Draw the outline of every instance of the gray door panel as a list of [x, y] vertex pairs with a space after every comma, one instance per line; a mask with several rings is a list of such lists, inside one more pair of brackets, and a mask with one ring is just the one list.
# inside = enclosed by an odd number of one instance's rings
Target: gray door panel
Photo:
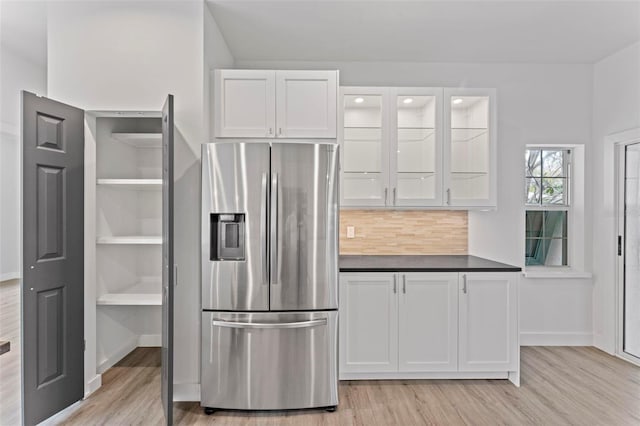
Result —
[[81, 399], [84, 393], [84, 206], [84, 112], [76, 108], [22, 91], [23, 197], [23, 354], [23, 417], [25, 424], [36, 424]]
[[[269, 311], [269, 288], [267, 243], [269, 159], [269, 145], [264, 143], [241, 143], [233, 142], [208, 144], [202, 145], [202, 217], [201, 221], [202, 241], [201, 253], [202, 259], [202, 308], [206, 310]], [[219, 245], [217, 239], [225, 237], [223, 232], [216, 233], [218, 227], [224, 231], [223, 227], [215, 223], [215, 215], [231, 215], [244, 215], [243, 222], [244, 232], [240, 234], [239, 244], [242, 249], [234, 252], [239, 258], [231, 259], [218, 259], [213, 251]]]
[[163, 162], [162, 173], [163, 184], [162, 191], [162, 314], [161, 383], [161, 396], [167, 425], [173, 425], [173, 364], [174, 284], [174, 227], [173, 218], [174, 184], [174, 116], [173, 95], [169, 95], [163, 107], [162, 118], [163, 145], [162, 162]]
[[338, 146], [333, 144], [291, 144], [273, 143], [271, 154], [271, 239], [270, 243], [271, 265], [270, 311], [338, 309], [338, 215], [337, 211], [338, 197]]

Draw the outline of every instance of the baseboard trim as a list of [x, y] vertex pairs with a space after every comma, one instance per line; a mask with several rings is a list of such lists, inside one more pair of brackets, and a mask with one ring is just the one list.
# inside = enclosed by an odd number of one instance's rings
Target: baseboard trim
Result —
[[509, 372], [505, 371], [503, 372], [382, 372], [358, 373], [354, 372], [350, 373], [344, 372], [340, 372], [339, 380], [402, 380], [425, 379], [453, 379], [457, 380], [462, 379], [509, 379]]
[[123, 345], [106, 359], [101, 362], [98, 366], [97, 370], [99, 375], [103, 373], [114, 365], [132, 351], [138, 346], [138, 336], [133, 336]]
[[540, 333], [536, 332], [520, 332], [520, 346], [593, 346], [594, 341], [592, 333], [555, 332], [544, 332]]
[[162, 338], [161, 334], [145, 334], [139, 336], [138, 341], [138, 347], [162, 347]]
[[201, 399], [201, 391], [199, 383], [174, 383], [173, 388], [173, 402], [199, 402]]
[[101, 387], [101, 374], [97, 374], [85, 384], [85, 390], [84, 399], [85, 399], [98, 389]]
[[20, 273], [18, 272], [9, 272], [11, 273], [0, 274], [0, 282], [8, 281], [12, 280], [16, 280], [20, 278]]

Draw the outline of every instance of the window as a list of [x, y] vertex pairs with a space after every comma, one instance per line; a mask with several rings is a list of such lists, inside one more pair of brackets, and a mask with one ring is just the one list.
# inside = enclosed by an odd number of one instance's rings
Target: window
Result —
[[536, 265], [549, 266], [569, 266], [568, 230], [571, 213], [570, 207], [571, 191], [570, 173], [571, 159], [571, 151], [566, 149], [546, 147], [544, 148], [527, 148], [525, 155], [525, 193], [526, 199], [525, 228], [525, 265], [530, 266]]

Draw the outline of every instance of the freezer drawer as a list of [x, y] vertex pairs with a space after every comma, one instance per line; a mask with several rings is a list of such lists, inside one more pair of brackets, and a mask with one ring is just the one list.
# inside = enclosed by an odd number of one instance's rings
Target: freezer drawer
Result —
[[225, 313], [204, 311], [202, 315], [201, 405], [205, 407], [235, 409], [259, 410], [304, 408], [334, 406], [338, 404], [337, 339], [338, 311], [326, 311], [287, 313]]

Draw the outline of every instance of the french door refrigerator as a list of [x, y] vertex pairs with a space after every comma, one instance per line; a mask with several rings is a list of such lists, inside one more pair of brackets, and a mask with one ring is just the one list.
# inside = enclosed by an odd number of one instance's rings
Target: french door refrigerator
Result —
[[216, 409], [235, 409], [258, 410], [324, 407], [332, 411], [338, 404], [337, 338], [338, 298], [338, 146], [330, 143], [263, 143], [218, 142], [202, 146], [202, 308], [201, 404], [209, 413]]

